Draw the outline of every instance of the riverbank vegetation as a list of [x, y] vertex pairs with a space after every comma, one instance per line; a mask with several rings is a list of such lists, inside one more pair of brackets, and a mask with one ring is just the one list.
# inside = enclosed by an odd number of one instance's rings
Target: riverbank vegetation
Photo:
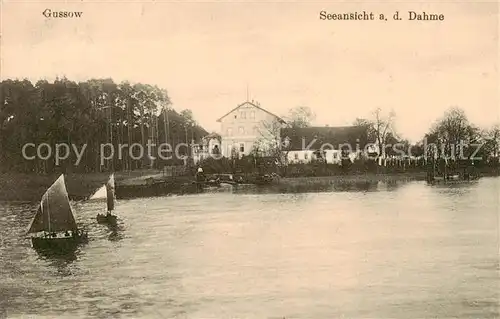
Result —
[[[437, 174], [441, 174], [445, 171], [461, 171], [472, 168], [486, 175], [498, 175], [499, 165], [500, 125], [494, 125], [490, 128], [482, 129], [470, 122], [462, 109], [453, 106], [432, 125], [421, 141], [411, 143], [395, 131], [396, 114], [392, 112], [384, 115], [380, 109], [376, 109], [370, 117], [356, 119], [352, 125], [362, 128], [366, 131], [366, 140], [371, 142], [376, 150], [371, 152], [360, 152], [354, 158], [349, 156], [349, 151], [342, 148], [342, 159], [336, 164], [329, 163], [319, 149], [308, 161], [288, 162], [288, 153], [296, 149], [289, 150], [284, 143], [277, 143], [273, 138], [266, 141], [259, 140], [250, 154], [242, 157], [235, 151], [230, 158], [224, 158], [220, 160], [209, 158], [199, 163], [207, 173], [231, 173], [235, 174], [270, 173], [277, 173], [282, 176], [291, 177], [334, 176], [358, 174], [406, 174], [433, 171]], [[291, 122], [288, 126], [298, 131], [311, 126], [311, 120], [308, 116], [309, 113], [301, 109], [299, 120]], [[266, 154], [261, 153], [262, 145], [267, 146]], [[273, 134], [266, 134], [263, 136], [273, 136]]]
[[[33, 83], [27, 80], [5, 80], [0, 83], [0, 200], [37, 200], [58, 174], [65, 173], [67, 177], [68, 191], [73, 198], [86, 198], [104, 182], [111, 171], [115, 172], [117, 181], [159, 173], [167, 165], [188, 165], [185, 175], [194, 176], [198, 167], [189, 166], [190, 161], [152, 159], [146, 156], [132, 156], [126, 150], [122, 155], [103, 161], [100, 146], [109, 143], [117, 150], [119, 144], [138, 144], [146, 148], [147, 140], [157, 145], [166, 142], [174, 148], [179, 144], [197, 141], [208, 133], [195, 120], [191, 110], [175, 111], [171, 106], [171, 100], [166, 90], [149, 84], [114, 83], [112, 79], [95, 79], [82, 82], [76, 82], [63, 78], [50, 82], [43, 80]], [[480, 128], [469, 121], [464, 111], [457, 107], [452, 107], [435, 122], [421, 140], [412, 144], [395, 130], [397, 119], [395, 112], [383, 113], [381, 109], [377, 109], [364, 118], [357, 118], [352, 125], [365, 129], [367, 139], [377, 146], [378, 151], [369, 157], [362, 154], [353, 159], [344, 159], [338, 164], [327, 163], [320, 155], [307, 163], [288, 163], [286, 159], [287, 150], [281, 140], [266, 141], [264, 137], [274, 134], [263, 134], [263, 138], [257, 141], [250, 155], [241, 156], [236, 152], [228, 158], [217, 159], [209, 158], [199, 163], [207, 174], [231, 173], [245, 176], [258, 174], [275, 173], [294, 183], [306, 183], [307, 178], [324, 177], [329, 180], [336, 179], [369, 179], [382, 175], [420, 176], [431, 169], [441, 173], [445, 168], [457, 170], [472, 166], [483, 175], [498, 175], [499, 165], [500, 125], [494, 125], [489, 128]], [[29, 143], [36, 146], [45, 143], [53, 147], [60, 142], [80, 148], [86, 144], [86, 148], [77, 166], [78, 155], [72, 152], [57, 164], [53, 154], [44, 160], [38, 157], [29, 160], [23, 156], [23, 147]], [[290, 128], [309, 128], [316, 115], [308, 107], [298, 107], [291, 110], [286, 124]], [[270, 145], [266, 155], [260, 150]], [[190, 150], [185, 148], [183, 155], [190, 155]], [[273, 132], [278, 128], [273, 126], [268, 129]], [[392, 147], [398, 143], [398, 151]]]

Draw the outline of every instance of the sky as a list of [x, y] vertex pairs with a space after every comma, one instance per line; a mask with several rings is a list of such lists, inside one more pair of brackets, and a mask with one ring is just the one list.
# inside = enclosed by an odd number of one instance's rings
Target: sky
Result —
[[[263, 108], [282, 116], [295, 106], [308, 106], [316, 115], [315, 125], [348, 126], [358, 117], [368, 118], [376, 108], [396, 113], [395, 129], [403, 136], [413, 141], [420, 139], [447, 109], [455, 105], [464, 109], [471, 122], [482, 127], [490, 126], [499, 120], [498, 31], [498, 2], [433, 2], [359, 1], [354, 2], [329, 1], [290, 2], [238, 1], [172, 2], [150, 1], [135, 2], [87, 1], [3, 1], [1, 5], [0, 78], [53, 79], [57, 76], [79, 81], [91, 78], [113, 78], [116, 82], [127, 81], [154, 84], [166, 89], [176, 110], [191, 109], [197, 121], [209, 131], [220, 129], [216, 119], [247, 99], [258, 101]], [[364, 11], [387, 14], [388, 21], [330, 21], [318, 19], [321, 10], [337, 13]], [[407, 21], [408, 10], [445, 14], [444, 21]], [[75, 19], [48, 19], [41, 14], [47, 8], [53, 11], [83, 11], [82, 17]], [[404, 19], [393, 22], [392, 16], [397, 10]]]

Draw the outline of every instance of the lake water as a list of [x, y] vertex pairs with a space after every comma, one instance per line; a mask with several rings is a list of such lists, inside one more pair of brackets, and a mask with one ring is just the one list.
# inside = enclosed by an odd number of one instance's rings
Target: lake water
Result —
[[73, 259], [48, 259], [37, 254], [22, 235], [36, 207], [28, 204], [0, 203], [0, 317], [15, 318], [31, 315], [37, 318], [279, 318], [441, 318], [499, 318], [499, 210], [500, 178], [484, 178], [475, 183], [450, 186], [430, 186], [420, 182], [385, 185], [380, 183], [366, 191], [338, 191], [292, 194], [269, 194], [251, 189], [236, 192], [230, 189], [196, 195], [118, 201], [116, 214], [120, 217], [120, 230], [114, 231], [94, 222], [96, 213], [104, 211], [103, 200], [73, 203], [77, 220], [89, 230], [90, 241], [77, 252]]

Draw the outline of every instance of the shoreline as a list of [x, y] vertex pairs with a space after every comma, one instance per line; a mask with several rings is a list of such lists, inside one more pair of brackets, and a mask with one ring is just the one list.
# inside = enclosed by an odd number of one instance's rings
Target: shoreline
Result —
[[411, 173], [372, 173], [356, 174], [336, 175], [328, 176], [306, 177], [284, 177], [279, 179], [279, 184], [289, 184], [296, 185], [298, 184], [305, 185], [313, 183], [324, 183], [328, 182], [332, 183], [341, 182], [367, 182], [390, 181], [403, 181], [426, 180], [426, 172], [413, 172]]
[[[395, 182], [426, 181], [426, 172], [418, 171], [419, 172], [383, 173], [370, 173], [304, 177], [281, 177], [268, 186], [308, 188], [306, 187], [325, 187], [329, 185], [344, 184], [372, 183], [375, 182]], [[0, 202], [38, 202], [43, 194], [54, 181], [58, 174], [44, 175], [40, 175], [21, 173], [5, 173], [0, 175]], [[71, 173], [66, 175], [66, 185], [70, 199], [78, 201], [87, 199], [105, 183], [109, 177], [109, 173]], [[118, 187], [123, 186], [127, 188], [134, 187], [144, 187], [147, 177], [160, 174], [158, 171], [145, 171], [119, 172], [115, 173], [115, 179]], [[498, 172], [492, 171], [481, 173], [481, 177], [492, 177], [499, 176]], [[131, 181], [144, 181], [144, 183], [136, 184]], [[178, 180], [179, 184], [182, 179], [185, 183], [185, 178]], [[175, 182], [171, 186], [175, 188]]]
[[[22, 173], [2, 173], [0, 176], [0, 201], [19, 202], [38, 202], [45, 192], [61, 173], [56, 173], [45, 175]], [[106, 183], [109, 177], [109, 173], [105, 172], [101, 173], [71, 173], [65, 174], [65, 180], [68, 193], [70, 200], [83, 200], [89, 198], [96, 191]], [[132, 180], [142, 176], [147, 177], [151, 174], [158, 174], [157, 170], [151, 171], [142, 170], [144, 171], [121, 172], [115, 173], [115, 181], [118, 183], [128, 180]]]

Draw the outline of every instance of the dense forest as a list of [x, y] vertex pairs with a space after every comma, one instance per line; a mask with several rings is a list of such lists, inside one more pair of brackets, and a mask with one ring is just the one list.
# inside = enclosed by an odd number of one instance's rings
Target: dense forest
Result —
[[[179, 113], [172, 109], [170, 98], [166, 90], [147, 84], [114, 83], [112, 79], [95, 79], [77, 83], [64, 78], [57, 79], [52, 83], [42, 80], [34, 84], [27, 80], [5, 80], [0, 83], [0, 171], [51, 173], [56, 171], [93, 172], [108, 170], [119, 171], [162, 166], [174, 160], [151, 160], [147, 155], [141, 158], [125, 149], [121, 157], [115, 155], [112, 160], [107, 160], [101, 166], [100, 153], [102, 144], [112, 143], [118, 149], [119, 144], [131, 145], [137, 143], [146, 147], [148, 142], [158, 145], [166, 141], [174, 147], [180, 143], [192, 143], [208, 133], [196, 123], [190, 110], [185, 110]], [[32, 156], [36, 151], [36, 147], [42, 143], [50, 145], [54, 153], [55, 144], [62, 143], [75, 147], [80, 151], [86, 145], [80, 164], [74, 166], [78, 157], [71, 148], [69, 157], [56, 164], [53, 154], [49, 160], [42, 160], [36, 157], [32, 160], [26, 160], [23, 155], [23, 148], [28, 142], [36, 145], [25, 152]], [[185, 150], [179, 149], [179, 153], [190, 151], [185, 146]], [[151, 154], [159, 154], [153, 147]]]

